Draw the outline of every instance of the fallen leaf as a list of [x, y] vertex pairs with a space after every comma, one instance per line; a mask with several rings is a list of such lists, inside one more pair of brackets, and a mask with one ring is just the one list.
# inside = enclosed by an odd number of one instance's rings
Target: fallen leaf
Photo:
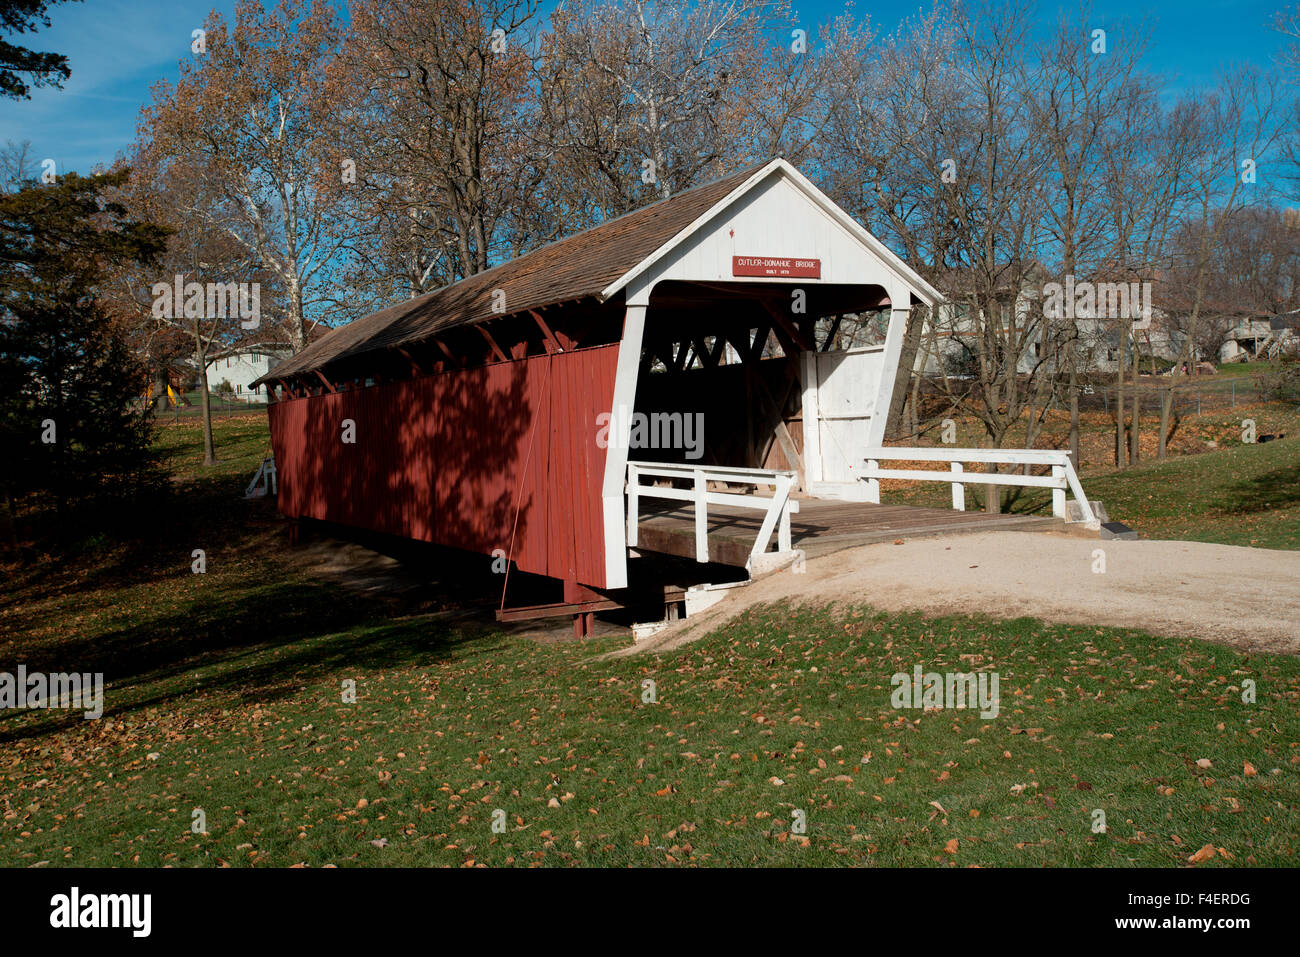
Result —
[[1211, 859], [1216, 855], [1216, 848], [1211, 844], [1207, 844], [1188, 858], [1189, 862], [1195, 864]]

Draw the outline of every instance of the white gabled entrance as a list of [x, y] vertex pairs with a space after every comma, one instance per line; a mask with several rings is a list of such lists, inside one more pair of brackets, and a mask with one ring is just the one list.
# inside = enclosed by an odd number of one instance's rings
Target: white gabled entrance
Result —
[[[943, 296], [788, 163], [775, 158], [702, 212], [693, 222], [603, 289], [597, 298], [604, 303], [621, 294], [627, 307], [611, 409], [636, 410], [639, 378], [662, 369], [677, 374], [715, 375], [725, 349], [746, 353], [745, 361], [758, 366], [769, 334], [776, 337], [786, 358], [812, 351], [817, 318], [862, 313], [889, 302], [891, 310], [884, 346], [813, 357], [825, 394], [813, 416], [812, 442], [826, 450], [813, 457], [815, 472], [804, 476], [805, 486], [815, 477], [826, 495], [860, 498], [864, 492], [856, 476], [865, 466], [862, 449], [882, 444], [885, 416], [901, 350], [906, 312], [915, 301], [934, 306]], [[631, 417], [620, 418], [622, 434], [611, 437], [601, 489], [607, 588], [626, 587], [628, 550], [627, 471], [629, 446]], [[765, 418], [782, 417], [769, 392], [744, 397], [742, 407]], [[677, 408], [686, 398], [679, 392], [669, 396], [662, 410], [701, 413], [727, 405], [706, 396], [693, 407]], [[777, 432], [787, 471], [798, 472], [799, 453], [786, 430]], [[714, 314], [706, 307], [734, 289], [740, 307]], [[751, 441], [744, 462], [719, 458], [713, 466], [762, 465]], [[755, 342], [745, 339], [757, 326], [763, 333]], [[709, 294], [691, 298], [692, 288]], [[691, 553], [700, 554], [697, 539]]]

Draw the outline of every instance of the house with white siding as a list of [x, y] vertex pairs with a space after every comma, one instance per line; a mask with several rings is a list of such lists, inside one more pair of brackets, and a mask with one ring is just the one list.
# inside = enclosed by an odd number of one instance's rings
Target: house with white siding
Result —
[[[914, 361], [914, 371], [927, 376], [967, 374], [982, 347], [984, 316], [965, 285], [969, 280], [966, 270], [948, 270], [938, 281], [949, 297], [937, 307], [935, 318], [926, 322], [925, 340]], [[1006, 285], [999, 294], [1002, 325], [999, 338], [1019, 345], [1015, 366], [1019, 375], [1057, 374], [1056, 344], [1068, 331], [1062, 320], [1044, 319], [1044, 285], [1052, 276], [1045, 267], [1035, 263], [1026, 270], [1017, 289]], [[1082, 316], [1070, 319], [1078, 372], [1112, 373], [1117, 368], [1122, 343], [1128, 330], [1126, 324], [1113, 318], [1092, 318]], [[1140, 332], [1140, 351], [1144, 357], [1153, 352], [1158, 358], [1172, 362], [1180, 353], [1183, 336], [1172, 329], [1164, 310], [1151, 309], [1152, 322]]]
[[223, 383], [229, 383], [231, 397], [254, 403], [266, 403], [266, 387], [254, 384], [258, 378], [266, 375], [292, 355], [292, 351], [287, 347], [267, 345], [253, 347], [221, 355], [209, 362], [207, 369], [208, 386], [211, 392], [224, 392]]
[[1219, 349], [1220, 362], [1241, 362], [1256, 359], [1276, 359], [1283, 355], [1295, 354], [1300, 348], [1300, 341], [1296, 331], [1300, 326], [1300, 310], [1267, 318], [1254, 317], [1241, 320], [1228, 331], [1226, 339]]

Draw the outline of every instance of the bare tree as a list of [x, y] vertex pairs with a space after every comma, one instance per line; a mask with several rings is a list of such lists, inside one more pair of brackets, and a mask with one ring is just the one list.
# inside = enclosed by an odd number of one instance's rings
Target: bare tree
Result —
[[149, 178], [173, 165], [188, 165], [208, 178], [209, 190], [177, 196], [178, 203], [212, 194], [217, 201], [178, 209], [232, 238], [254, 263], [263, 263], [274, 272], [285, 296], [284, 323], [294, 351], [304, 349], [312, 330], [338, 303], [338, 275], [345, 265], [353, 219], [342, 214], [350, 198], [341, 167], [347, 156], [337, 141], [338, 127], [331, 121], [349, 94], [350, 84], [333, 66], [341, 29], [334, 11], [321, 1], [283, 0], [269, 13], [250, 0], [240, 0], [230, 26], [215, 12], [206, 23], [203, 51], [183, 63], [176, 87], [156, 86], [153, 103], [144, 109], [133, 166]]
[[669, 0], [610, 0], [601, 3], [581, 2], [556, 9], [544, 51], [543, 82], [559, 73], [587, 77], [587, 90], [571, 103], [556, 96], [546, 97], [547, 128], [553, 135], [549, 153], [567, 155], [566, 170], [591, 166], [594, 195], [607, 195], [605, 215], [621, 213], [642, 203], [645, 191], [661, 199], [746, 161], [745, 116], [749, 115], [761, 32], [770, 22], [786, 16], [786, 0], [701, 0], [688, 6]]
[[1274, 22], [1276, 30], [1287, 37], [1288, 41], [1280, 56], [1280, 60], [1285, 70], [1294, 78], [1300, 78], [1300, 6], [1292, 6], [1279, 11]]
[[[939, 186], [946, 214], [956, 226], [948, 256], [959, 282], [953, 290], [969, 308], [964, 319], [973, 351], [974, 401], [969, 408], [980, 420], [993, 448], [1001, 447], [1007, 435], [1026, 412], [1043, 405], [1045, 377], [1039, 375], [1045, 355], [1031, 350], [1043, 341], [1044, 323], [1041, 305], [1020, 295], [1032, 283], [1043, 238], [1041, 200], [1037, 188], [1050, 161], [1036, 142], [1035, 115], [1022, 91], [1035, 88], [1039, 67], [1028, 58], [1030, 17], [1024, 5], [960, 7], [955, 29], [955, 45], [961, 68], [961, 99], [953, 104], [935, 104], [930, 113], [946, 135], [953, 175]], [[989, 493], [985, 504], [988, 511], [1000, 511], [999, 497]], [[1023, 361], [1032, 363], [1027, 375], [1020, 375]]]
[[[828, 98], [829, 123], [820, 138], [816, 162], [825, 188], [832, 198], [931, 278], [936, 278], [953, 245], [955, 228], [941, 191], [942, 181], [953, 160], [943, 125], [929, 121], [936, 105], [958, 102], [960, 74], [953, 65], [954, 34], [947, 21], [945, 5], [938, 4], [928, 13], [903, 23], [896, 32], [877, 43], [870, 32], [836, 20], [828, 33], [843, 94]], [[909, 312], [899, 367], [907, 373], [898, 377], [888, 415], [896, 427], [903, 421], [909, 393], [919, 395], [919, 382], [909, 381], [927, 329], [934, 333], [933, 320], [924, 309]], [[917, 423], [913, 398], [911, 419]]]
[[7, 192], [17, 192], [28, 182], [36, 178], [36, 161], [31, 142], [27, 140], [20, 142], [9, 140], [0, 150], [0, 190]]
[[1198, 238], [1177, 266], [1183, 278], [1182, 295], [1189, 304], [1184, 338], [1172, 371], [1172, 387], [1164, 392], [1161, 403], [1160, 438], [1162, 452], [1166, 441], [1175, 388], [1190, 362], [1208, 296], [1216, 249], [1221, 243], [1225, 230], [1246, 209], [1267, 199], [1265, 184], [1259, 183], [1261, 169], [1279, 138], [1277, 119], [1278, 102], [1275, 82], [1253, 70], [1241, 69], [1226, 74], [1214, 91], [1189, 98], [1177, 110], [1172, 133], [1187, 150], [1185, 189], [1181, 196], [1180, 210], [1183, 220]]
[[[1090, 34], [1091, 10], [1083, 5], [1072, 18], [1063, 16], [1037, 55], [1043, 66], [1037, 86], [1029, 91], [1038, 137], [1053, 160], [1038, 188], [1042, 199], [1048, 236], [1054, 252], [1059, 255], [1060, 281], [1067, 276], [1096, 280], [1111, 248], [1113, 234], [1107, 228], [1104, 184], [1108, 159], [1115, 150], [1124, 151], [1133, 132], [1122, 123], [1136, 112], [1131, 106], [1155, 107], [1155, 97], [1149, 85], [1138, 79], [1138, 64], [1148, 42], [1144, 29], [1124, 29], [1122, 41], [1099, 53]], [[1084, 335], [1076, 318], [1055, 318], [1052, 339], [1058, 344], [1054, 373], [1059, 376], [1064, 367], [1069, 418], [1069, 446], [1074, 463], [1079, 463], [1079, 377]]]
[[[1162, 110], [1155, 86], [1140, 82], [1132, 85], [1131, 94], [1121, 101], [1112, 119], [1113, 131], [1103, 158], [1099, 187], [1102, 204], [1105, 243], [1097, 274], [1106, 281], [1152, 283], [1153, 292], [1165, 287], [1157, 281], [1168, 273], [1169, 237], [1186, 190], [1192, 146], [1186, 135], [1186, 119], [1181, 113]], [[1115, 414], [1115, 464], [1120, 468], [1137, 455], [1140, 443], [1140, 396], [1137, 386], [1139, 337], [1135, 333], [1132, 314], [1099, 317], [1092, 329], [1104, 346], [1116, 345]], [[1134, 388], [1131, 397], [1126, 392], [1126, 369], [1132, 363]], [[1132, 400], [1131, 431], [1127, 422], [1126, 401]]]
[[[179, 341], [185, 342], [198, 380], [204, 443], [204, 465], [216, 465], [207, 367], [215, 356], [246, 335], [236, 289], [240, 283], [257, 283], [256, 318], [260, 328], [261, 285], [273, 278], [232, 234], [208, 229], [209, 218], [190, 217], [184, 211], [197, 208], [210, 209], [215, 216], [223, 203], [218, 178], [205, 176], [200, 168], [176, 164], [163, 173], [156, 169], [136, 170], [119, 198], [135, 215], [147, 216], [169, 230], [166, 252], [147, 268], [129, 264], [113, 267], [105, 294], [118, 313], [130, 319], [146, 352], [159, 341], [158, 357], [167, 355]], [[250, 294], [243, 304], [254, 305]]]
[[838, 157], [836, 147], [825, 148], [834, 126], [862, 100], [877, 61], [879, 36], [870, 17], [843, 13], [810, 35], [795, 24], [777, 26], [757, 39], [760, 46], [754, 68], [742, 76], [732, 74], [732, 88], [746, 94], [732, 98], [743, 119], [740, 129], [748, 144], [747, 153], [757, 157], [782, 156], [795, 165], [826, 170], [826, 160]]
[[357, 158], [361, 216], [368, 238], [361, 255], [380, 257], [371, 274], [384, 275], [387, 266], [398, 268], [411, 295], [488, 268], [505, 219], [529, 204], [524, 135], [528, 111], [530, 58], [527, 47], [538, 0], [421, 0], [400, 4], [361, 0], [353, 6], [351, 27], [341, 57], [342, 70], [361, 81], [365, 93], [356, 107], [347, 110], [341, 124]]

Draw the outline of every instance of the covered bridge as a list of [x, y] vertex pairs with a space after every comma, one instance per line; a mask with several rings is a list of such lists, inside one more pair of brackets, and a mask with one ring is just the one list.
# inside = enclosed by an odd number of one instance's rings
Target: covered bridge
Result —
[[[649, 549], [726, 561], [728, 541], [710, 532], [707, 510], [753, 514], [747, 565], [791, 555], [790, 522], [802, 499], [878, 501], [876, 481], [861, 482], [867, 449], [881, 447], [908, 309], [937, 302], [940, 294], [784, 160], [777, 159], [679, 194], [333, 331], [263, 378], [277, 400], [268, 408], [282, 513], [423, 540], [487, 555], [504, 553], [518, 569], [562, 581], [572, 610], [608, 606], [629, 583], [629, 560]], [[880, 316], [879, 336], [867, 345], [833, 349], [841, 316]], [[687, 510], [674, 527], [655, 507]]]

